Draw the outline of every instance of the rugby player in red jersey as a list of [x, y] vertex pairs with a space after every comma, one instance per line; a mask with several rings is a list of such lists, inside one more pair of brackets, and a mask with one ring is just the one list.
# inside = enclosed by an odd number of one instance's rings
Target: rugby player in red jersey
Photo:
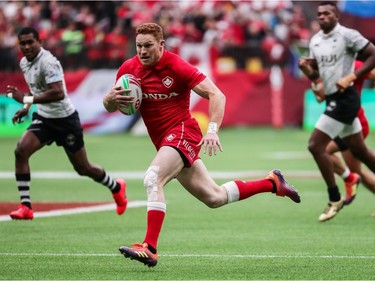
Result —
[[[272, 192], [279, 196], [286, 196], [295, 202], [300, 203], [300, 197], [293, 187], [287, 183], [279, 170], [273, 170], [263, 179], [255, 181], [246, 181], [236, 180], [228, 182], [220, 186], [211, 178], [199, 155], [200, 148], [210, 156], [216, 155], [217, 150], [223, 151], [218, 134], [219, 128], [223, 119], [226, 97], [211, 80], [194, 67], [175, 54], [165, 50], [165, 44], [162, 27], [154, 23], [145, 23], [136, 28], [136, 45], [137, 55], [123, 63], [118, 71], [116, 80], [124, 74], [129, 73], [140, 79], [143, 95], [140, 111], [151, 139], [156, 148], [157, 152], [144, 176], [144, 183], [147, 193], [147, 231], [142, 243], [133, 244], [131, 247], [121, 246], [119, 250], [125, 257], [137, 260], [151, 267], [156, 265], [158, 260], [157, 249], [157, 243], [166, 212], [166, 202], [164, 194], [164, 186], [175, 177], [187, 191], [210, 208], [216, 208], [237, 201], [242, 200], [261, 192]], [[207, 133], [203, 136], [197, 122], [190, 113], [190, 90], [209, 100], [209, 124]], [[132, 98], [123, 94], [128, 90], [114, 87], [104, 98], [103, 102], [107, 112], [115, 112], [119, 107], [128, 105]]]

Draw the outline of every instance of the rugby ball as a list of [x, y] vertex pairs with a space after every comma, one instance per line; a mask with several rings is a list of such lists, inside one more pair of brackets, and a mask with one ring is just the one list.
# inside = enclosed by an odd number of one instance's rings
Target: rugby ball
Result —
[[119, 86], [124, 89], [129, 89], [132, 91], [126, 94], [133, 97], [134, 95], [134, 102], [128, 106], [120, 107], [119, 108], [119, 109], [123, 114], [128, 115], [132, 115], [139, 110], [142, 100], [142, 93], [140, 81], [136, 77], [131, 74], [124, 74], [118, 79], [116, 83], [116, 87]]

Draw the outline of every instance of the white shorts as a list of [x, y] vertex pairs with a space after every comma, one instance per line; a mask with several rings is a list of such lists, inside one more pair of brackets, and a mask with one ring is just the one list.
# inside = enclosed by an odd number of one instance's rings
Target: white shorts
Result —
[[336, 120], [326, 115], [327, 114], [322, 114], [318, 120], [315, 126], [315, 128], [325, 133], [333, 139], [338, 136], [341, 138], [358, 133], [362, 130], [362, 127], [360, 121], [358, 117], [355, 118], [352, 124], [346, 124]]

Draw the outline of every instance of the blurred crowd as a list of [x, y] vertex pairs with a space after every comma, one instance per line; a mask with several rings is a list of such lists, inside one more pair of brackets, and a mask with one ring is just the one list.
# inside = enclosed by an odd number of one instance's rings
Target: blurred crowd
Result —
[[[39, 30], [43, 46], [53, 52], [61, 61], [65, 69], [94, 68], [117, 68], [126, 58], [135, 55], [134, 30], [137, 25], [143, 22], [157, 22], [164, 28], [167, 48], [178, 53], [184, 42], [207, 44], [216, 56], [232, 56], [240, 68], [247, 57], [259, 57], [265, 66], [273, 64], [289, 65], [303, 52], [307, 50], [308, 39], [320, 28], [313, 19], [316, 10], [307, 8], [308, 3], [296, 1], [257, 1], [253, 0], [221, 1], [205, 0], [187, 1], [174, 1], [0, 1], [0, 70], [12, 71], [17, 70], [20, 57], [17, 41], [17, 31], [24, 26], [32, 26]], [[309, 16], [308, 11], [314, 14]]]

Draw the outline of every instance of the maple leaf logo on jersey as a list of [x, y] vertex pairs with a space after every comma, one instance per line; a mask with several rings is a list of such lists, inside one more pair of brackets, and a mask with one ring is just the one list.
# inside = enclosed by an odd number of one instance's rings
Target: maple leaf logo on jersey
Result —
[[173, 83], [173, 79], [168, 76], [166, 77], [162, 80], [163, 85], [168, 88], [169, 88], [171, 87]]

